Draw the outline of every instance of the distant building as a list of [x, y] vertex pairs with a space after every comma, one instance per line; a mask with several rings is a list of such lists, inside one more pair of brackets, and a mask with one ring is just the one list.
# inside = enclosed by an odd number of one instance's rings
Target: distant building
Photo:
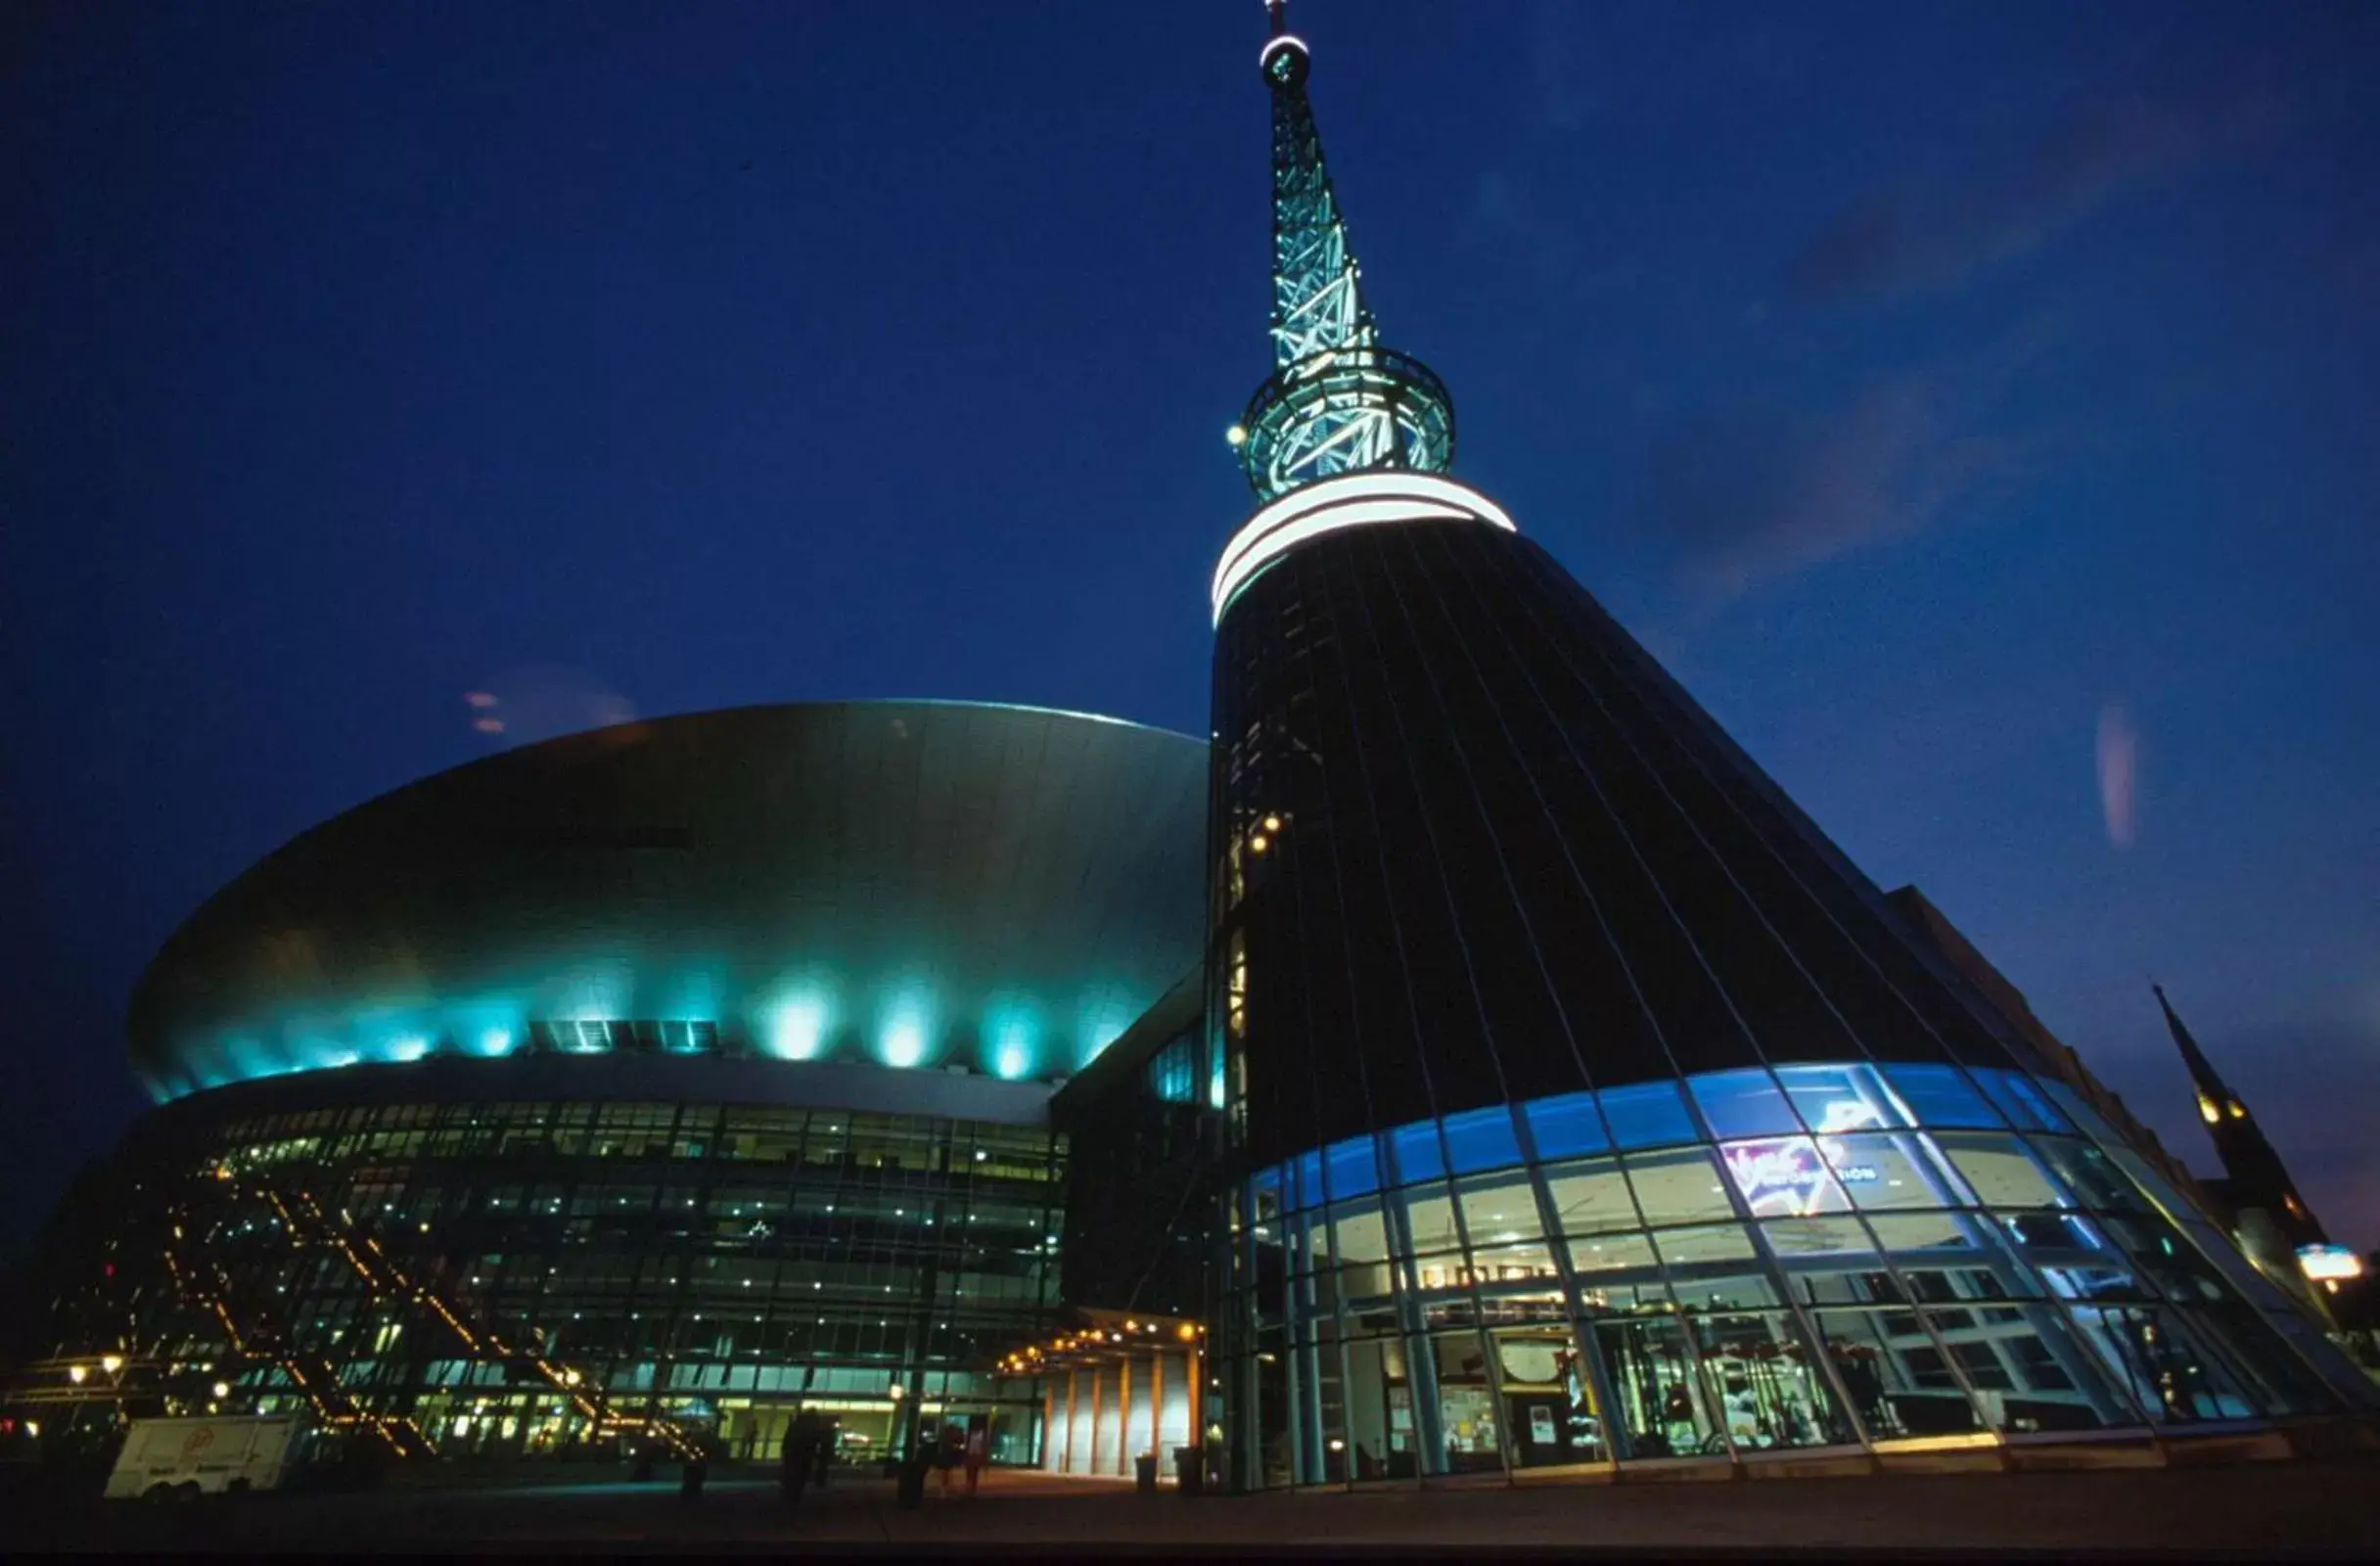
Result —
[[2162, 986], [2152, 986], [2166, 1025], [2191, 1076], [2195, 1104], [2225, 1172], [2221, 1179], [2206, 1182], [2209, 1196], [2245, 1251], [2275, 1278], [2287, 1280], [2353, 1336], [2367, 1364], [2380, 1365], [2372, 1339], [2380, 1320], [2380, 1300], [2364, 1261], [2350, 1249], [2334, 1243], [2298, 1189], [2281, 1157], [2239, 1093], [2221, 1076], [2174, 1008]]

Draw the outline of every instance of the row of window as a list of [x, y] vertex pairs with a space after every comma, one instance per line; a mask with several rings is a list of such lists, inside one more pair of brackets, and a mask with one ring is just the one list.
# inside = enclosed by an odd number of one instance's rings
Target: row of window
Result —
[[1861, 1083], [1858, 1067], [1807, 1101], [1787, 1090], [1816, 1078], [1736, 1072], [1679, 1094], [1719, 1135], [1708, 1143], [1612, 1151], [1489, 1173], [1459, 1173], [1366, 1188], [1365, 1166], [1396, 1175], [1399, 1130], [1378, 1139], [1379, 1158], [1313, 1157], [1250, 1180], [1238, 1208], [1223, 1349], [1243, 1413], [1238, 1460], [1248, 1484], [1315, 1483], [1494, 1467], [2230, 1419], [2336, 1408], [2356, 1376], [2280, 1292], [2128, 1148], [2084, 1140], [2046, 1085], [1978, 1074], [1990, 1102], [1901, 1093], [1854, 1119], [1839, 1109], [1849, 1085], [1899, 1085], [1894, 1069]]
[[[1593, 1153], [1649, 1149], [1687, 1143], [1736, 1143], [1739, 1157], [1798, 1162], [1793, 1151], [1855, 1142], [1862, 1148], [1881, 1148], [1886, 1139], [1868, 1133], [1910, 1128], [2093, 1134], [2118, 1139], [2066, 1084], [2010, 1072], [1943, 1066], [1831, 1064], [1740, 1070], [1492, 1106], [1399, 1127], [1375, 1136], [1351, 1137], [1293, 1159], [1258, 1178], [1259, 1189], [1276, 1191], [1278, 1206], [1293, 1211], [1394, 1186]], [[1896, 1187], [1861, 1178], [1880, 1192]]]
[[255, 1118], [228, 1127], [221, 1139], [267, 1162], [541, 1154], [575, 1156], [731, 1160], [849, 1170], [969, 1173], [977, 1176], [1052, 1181], [1062, 1174], [1063, 1142], [1042, 1129], [987, 1123], [748, 1106], [566, 1103], [359, 1106]]

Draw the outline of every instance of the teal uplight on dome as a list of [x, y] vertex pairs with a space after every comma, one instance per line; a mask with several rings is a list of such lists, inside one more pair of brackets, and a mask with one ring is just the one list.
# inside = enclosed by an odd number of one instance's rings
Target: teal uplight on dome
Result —
[[1137, 1012], [1129, 995], [1111, 986], [1099, 986], [1083, 995], [1077, 1011], [1077, 1050], [1075, 1064], [1078, 1068], [1090, 1064], [1130, 1026]]
[[1037, 1008], [1026, 1000], [1003, 997], [995, 999], [986, 1007], [984, 1037], [985, 1061], [993, 1075], [1008, 1081], [1022, 1081], [1032, 1075], [1038, 1061], [1043, 1025]]
[[776, 1002], [765, 1017], [763, 1027], [764, 1052], [777, 1059], [796, 1062], [816, 1059], [824, 1050], [832, 1018], [832, 1007], [822, 988], [804, 988]]
[[905, 990], [897, 993], [886, 1009], [879, 1034], [878, 1054], [885, 1064], [898, 1068], [912, 1068], [925, 1063], [932, 1037], [933, 1010], [930, 1000], [919, 990]]

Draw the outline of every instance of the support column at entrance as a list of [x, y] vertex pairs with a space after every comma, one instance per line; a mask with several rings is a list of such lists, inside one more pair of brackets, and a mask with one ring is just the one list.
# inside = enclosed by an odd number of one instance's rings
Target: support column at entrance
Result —
[[1132, 1405], [1132, 1362], [1128, 1355], [1119, 1366], [1120, 1386], [1118, 1406], [1117, 1474], [1127, 1477], [1131, 1472], [1132, 1447], [1130, 1435]]

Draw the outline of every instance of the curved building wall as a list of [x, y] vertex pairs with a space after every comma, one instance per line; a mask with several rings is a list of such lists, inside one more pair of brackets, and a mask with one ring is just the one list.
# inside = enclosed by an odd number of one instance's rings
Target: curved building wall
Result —
[[1034, 1336], [1056, 1305], [1066, 1157], [1048, 1097], [1196, 963], [1201, 943], [1202, 742], [1101, 717], [960, 703], [756, 707], [627, 725], [517, 750], [403, 787], [301, 835], [213, 897], [167, 941], [133, 998], [132, 1060], [166, 1102], [144, 1119], [49, 1226], [20, 1394], [74, 1404], [59, 1438], [103, 1443], [128, 1412], [308, 1411], [336, 1429], [386, 1420], [394, 1446], [453, 1455], [572, 1450], [653, 1415], [713, 1435], [729, 1454], [770, 1456], [796, 1405], [842, 1416], [847, 1454], [862, 1456], [907, 1439], [901, 1420], [963, 1411], [989, 1419], [997, 1457], [1036, 1461], [1040, 1406], [981, 1374], [1003, 1347]]
[[1870, 1060], [2030, 1067], [2030, 1051], [1981, 1016], [1890, 921], [1875, 891], [1534, 542], [1474, 522], [1423, 522], [1342, 530], [1299, 548], [1255, 576], [1223, 615], [1215, 654], [1210, 1014], [1235, 1042], [1248, 1151], [1259, 1160], [1280, 1158], [1344, 1136], [1485, 1104], [1770, 1062]]
[[1235, 1489], [1563, 1466], [1899, 1454], [2209, 1427], [2340, 1409], [2371, 1390], [2280, 1293], [1885, 911], [1879, 893], [1558, 565], [1481, 501], [1472, 520], [1444, 520], [1460, 488], [1441, 482], [1409, 518], [1350, 507], [1324, 483], [1304, 492], [1317, 531], [1233, 585], [1217, 626], [1211, 830], [1209, 1028], [1226, 1062], [1226, 1122], [1240, 1160], [1223, 1203], [1218, 1340]]
[[527, 747], [435, 775], [349, 811], [293, 841], [210, 898], [166, 944], [137, 990], [131, 1019], [133, 1064], [160, 1097], [293, 1071], [434, 1057], [555, 1053], [705, 1053], [968, 1069], [1002, 1078], [1045, 1081], [1076, 1071], [1197, 959], [1205, 747], [1197, 740], [1109, 719], [976, 703], [866, 703], [754, 708], [653, 720]]
[[[709, 1060], [505, 1061], [377, 1067], [223, 1088], [155, 1111], [116, 1156], [111, 1185], [63, 1218], [107, 1235], [80, 1269], [120, 1281], [105, 1297], [136, 1302], [94, 1340], [130, 1353], [155, 1405], [303, 1413], [311, 1403], [290, 1362], [327, 1365], [360, 1406], [414, 1422], [442, 1457], [540, 1455], [588, 1439], [588, 1423], [556, 1389], [523, 1373], [522, 1353], [541, 1356], [628, 1417], [662, 1416], [715, 1438], [729, 1456], [772, 1457], [796, 1405], [840, 1416], [847, 1458], [885, 1451], [904, 1412], [984, 1414], [1007, 1460], [1032, 1460], [1041, 1409], [1031, 1399], [1006, 1398], [979, 1368], [1003, 1346], [1035, 1331], [1055, 1306], [1065, 1153], [1044, 1122], [1045, 1088], [978, 1078]], [[370, 1287], [343, 1252], [367, 1246], [438, 1294], [438, 1307], [412, 1305]], [[332, 1214], [340, 1244], [298, 1232], [290, 1214]], [[516, 1354], [469, 1351], [439, 1311]]]

